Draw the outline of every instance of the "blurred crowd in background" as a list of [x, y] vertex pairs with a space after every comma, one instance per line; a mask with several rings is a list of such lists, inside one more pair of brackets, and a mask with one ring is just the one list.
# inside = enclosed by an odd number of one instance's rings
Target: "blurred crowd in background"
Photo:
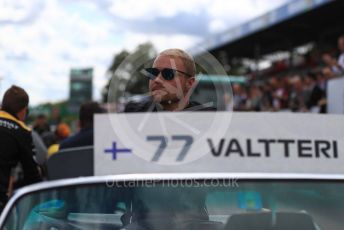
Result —
[[77, 127], [73, 133], [69, 124], [60, 119], [56, 120], [49, 120], [47, 116], [43, 114], [39, 114], [34, 121], [32, 125], [32, 135], [36, 151], [37, 160], [39, 164], [43, 165], [48, 158], [55, 153], [63, 149], [87, 146], [93, 146], [93, 124], [94, 114], [99, 114], [106, 111], [101, 107], [99, 103], [95, 102], [84, 102], [80, 107], [78, 116]]
[[327, 93], [327, 82], [332, 79], [344, 76], [344, 35], [338, 39], [338, 49], [333, 49], [328, 51], [322, 52], [320, 50], [314, 49], [310, 52], [302, 56], [298, 56], [296, 60], [292, 63], [287, 59], [275, 62], [270, 68], [258, 73], [251, 73], [249, 76], [251, 79], [248, 84], [233, 84], [234, 108], [235, 111], [280, 111], [303, 112], [326, 113]]

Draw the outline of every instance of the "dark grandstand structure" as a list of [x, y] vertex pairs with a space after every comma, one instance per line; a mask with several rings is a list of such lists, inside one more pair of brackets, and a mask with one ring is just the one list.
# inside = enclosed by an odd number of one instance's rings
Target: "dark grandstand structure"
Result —
[[204, 43], [198, 45], [190, 50], [195, 56], [203, 54], [198, 48], [199, 46], [208, 51], [220, 60], [224, 52], [228, 59], [235, 58], [250, 58], [254, 59], [278, 51], [290, 51], [295, 47], [312, 42], [322, 47], [332, 44], [336, 44], [337, 38], [344, 33], [344, 1], [338, 0], [297, 0], [276, 9], [235, 28], [230, 29], [213, 37], [208, 38]]

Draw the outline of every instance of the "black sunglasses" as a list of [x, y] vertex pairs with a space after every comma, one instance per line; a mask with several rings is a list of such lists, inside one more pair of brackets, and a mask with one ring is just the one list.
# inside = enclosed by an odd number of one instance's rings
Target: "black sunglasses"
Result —
[[175, 76], [177, 72], [181, 73], [189, 77], [191, 77], [191, 75], [182, 71], [169, 68], [165, 68], [161, 70], [160, 70], [157, 68], [147, 68], [145, 69], [148, 74], [147, 78], [148, 77], [150, 80], [154, 80], [161, 72], [162, 77], [166, 80], [172, 80]]

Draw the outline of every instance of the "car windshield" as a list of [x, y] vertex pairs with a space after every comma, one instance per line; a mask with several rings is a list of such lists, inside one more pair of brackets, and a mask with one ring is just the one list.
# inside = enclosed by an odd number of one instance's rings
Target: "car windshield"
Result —
[[344, 184], [339, 181], [325, 181], [303, 180], [291, 181], [259, 180], [243, 180], [230, 179], [226, 180], [194, 180], [135, 181], [118, 182], [114, 181], [96, 184], [64, 187], [44, 190], [28, 194], [19, 199], [12, 208], [6, 220], [4, 229], [23, 229], [27, 230], [38, 229], [196, 229], [234, 229], [238, 230], [259, 229], [270, 229], [317, 230], [321, 229], [336, 230], [341, 230], [343, 225], [344, 201]]

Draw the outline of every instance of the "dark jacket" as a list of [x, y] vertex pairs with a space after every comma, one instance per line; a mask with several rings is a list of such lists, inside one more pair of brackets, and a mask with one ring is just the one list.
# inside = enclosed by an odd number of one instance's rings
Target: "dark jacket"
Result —
[[310, 96], [309, 100], [306, 103], [307, 108], [309, 109], [314, 106], [318, 106], [318, 102], [323, 98], [325, 97], [324, 91], [319, 87], [320, 86], [315, 85], [312, 90]]
[[[164, 111], [160, 104], [151, 101], [148, 101], [144, 102], [129, 102], [126, 106], [124, 112], [153, 112]], [[216, 108], [211, 106], [206, 106], [201, 104], [197, 102], [190, 101], [187, 107], [182, 110], [185, 111], [216, 111]]]
[[6, 195], [8, 188], [11, 171], [18, 163], [21, 163], [24, 178], [20, 185], [25, 185], [37, 182], [41, 180], [41, 177], [38, 168], [38, 166], [33, 157], [34, 155], [34, 149], [32, 140], [31, 131], [25, 124], [10, 114], [4, 111], [0, 111], [0, 197], [2, 200], [6, 199]]
[[60, 143], [59, 149], [73, 148], [75, 147], [88, 146], [93, 145], [93, 127], [88, 127], [80, 130], [79, 132], [72, 136], [64, 140]]

